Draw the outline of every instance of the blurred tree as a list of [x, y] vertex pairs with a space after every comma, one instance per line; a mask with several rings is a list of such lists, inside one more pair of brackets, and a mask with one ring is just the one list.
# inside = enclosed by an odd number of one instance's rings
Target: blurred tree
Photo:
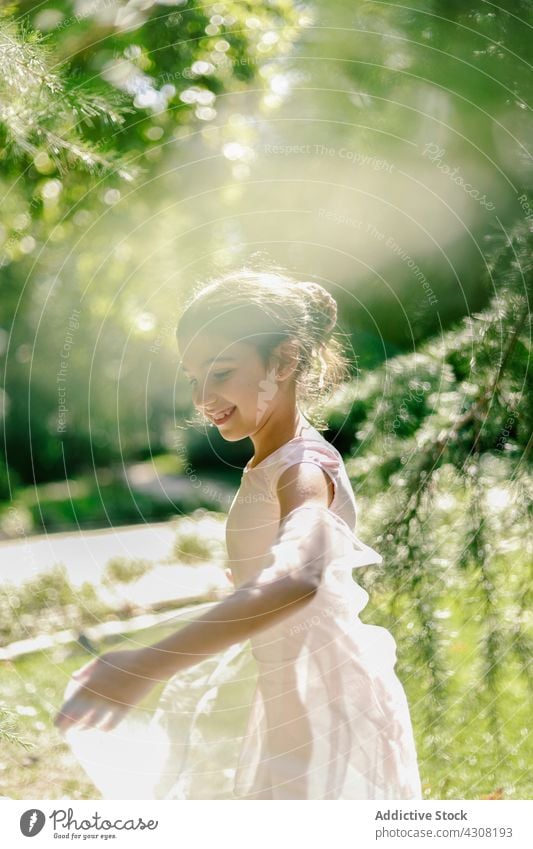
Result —
[[[126, 191], [133, 230], [149, 217], [145, 201], [134, 193], [151, 174], [165, 147], [179, 145], [184, 134], [204, 131], [217, 116], [217, 98], [246, 87], [254, 79], [261, 87], [277, 61], [285, 57], [300, 32], [298, 3], [287, 0], [265, 5], [257, 0], [225, 3], [223, 16], [215, 8], [179, 2], [64, 2], [36, 4], [22, 1], [2, 8], [0, 19], [0, 191], [3, 213], [0, 235], [2, 290], [0, 305], [0, 355], [5, 357], [5, 403], [0, 406], [0, 417], [7, 417], [5, 455], [8, 469], [18, 470], [24, 482], [61, 477], [93, 463], [101, 464], [146, 446], [147, 431], [130, 412], [145, 400], [135, 365], [146, 362], [146, 336], [157, 340], [158, 329], [136, 296], [115, 300], [133, 248], [119, 244], [110, 257], [109, 226], [114, 206]], [[109, 401], [120, 377], [124, 414], [119, 426]], [[62, 365], [68, 359], [68, 403], [61, 428]], [[161, 412], [155, 408], [149, 426], [158, 441], [162, 430]], [[133, 326], [133, 357], [125, 367], [121, 360]], [[95, 226], [95, 238], [76, 253], [73, 248]], [[10, 490], [9, 477], [0, 470], [0, 494]], [[96, 349], [106, 319], [102, 365]], [[99, 381], [90, 382], [93, 367], [99, 371]], [[167, 398], [163, 409], [168, 414], [173, 399]], [[147, 250], [143, 239], [139, 252]]]
[[[520, 214], [520, 197], [533, 187], [533, 163], [528, 142], [533, 129], [529, 95], [533, 85], [530, 38], [533, 8], [528, 0], [492, 4], [478, 0], [418, 0], [404, 4], [388, 0], [354, 3], [349, 0], [313, 3], [317, 23], [303, 31], [294, 62], [304, 81], [286, 112], [287, 123], [274, 122], [268, 141], [273, 144], [319, 143], [324, 150], [310, 176], [322, 181], [324, 210], [334, 218], [321, 218], [326, 245], [324, 279], [330, 279], [328, 266], [342, 267], [333, 280], [340, 282], [341, 308], [354, 332], [354, 345], [371, 368], [379, 360], [380, 349], [386, 344], [387, 356], [407, 349], [453, 323], [468, 312], [484, 309], [491, 296], [484, 268], [483, 238], [497, 216], [506, 225]], [[437, 305], [421, 297], [416, 275], [422, 272], [439, 301]], [[349, 251], [344, 267], [333, 255], [332, 246]], [[307, 117], [307, 122], [290, 121], [289, 109]], [[289, 166], [301, 176], [302, 166], [295, 156]], [[364, 298], [363, 309], [355, 307], [353, 293]], [[372, 173], [362, 164], [365, 157], [376, 164]], [[385, 239], [365, 230], [374, 223]], [[397, 242], [398, 252], [386, 245], [389, 235]], [[350, 221], [363, 220], [362, 235]], [[367, 340], [375, 338], [377, 352], [368, 349]], [[318, 251], [313, 257], [315, 267], [321, 259]], [[301, 254], [311, 250], [305, 242]]]
[[385, 558], [386, 570], [371, 577], [373, 593], [385, 586], [392, 591], [389, 612], [383, 621], [411, 618], [408, 644], [414, 647], [416, 659], [410, 671], [426, 678], [425, 721], [432, 728], [449, 719], [451, 678], [448, 649], [450, 628], [439, 620], [439, 612], [451, 598], [461, 599], [462, 623], [473, 617], [479, 629], [479, 664], [475, 703], [485, 705], [493, 747], [503, 761], [507, 754], [501, 707], [500, 681], [512, 663], [529, 695], [533, 688], [530, 663], [533, 647], [528, 621], [531, 605], [531, 524], [532, 512], [531, 459], [533, 416], [530, 371], [533, 232], [527, 219], [521, 219], [505, 232], [494, 232], [486, 241], [487, 272], [496, 293], [487, 307], [438, 339], [426, 343], [416, 354], [397, 357], [355, 385], [343, 388], [331, 402], [330, 428], [339, 432], [348, 455], [347, 468], [356, 490], [364, 493], [363, 527]]

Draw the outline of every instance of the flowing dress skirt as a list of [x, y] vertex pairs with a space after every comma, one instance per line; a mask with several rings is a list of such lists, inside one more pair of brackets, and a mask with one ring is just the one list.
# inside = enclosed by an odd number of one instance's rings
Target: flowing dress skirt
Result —
[[[235, 646], [169, 680], [154, 711], [135, 708], [113, 732], [71, 729], [66, 735], [71, 749], [105, 798], [187, 799], [210, 798], [270, 799], [422, 799], [422, 794], [414, 738], [406, 695], [395, 671], [397, 644], [387, 628], [363, 623], [358, 616], [369, 600], [368, 593], [353, 579], [353, 569], [379, 561], [379, 555], [359, 541], [340, 518], [326, 509], [321, 517], [327, 538], [326, 563], [321, 584], [313, 599], [276, 625], [260, 632], [248, 643]], [[285, 523], [280, 542], [273, 548], [271, 560], [280, 574], [296, 567], [306, 550], [301, 525], [304, 513], [297, 511]], [[70, 683], [66, 696], [76, 684]]]

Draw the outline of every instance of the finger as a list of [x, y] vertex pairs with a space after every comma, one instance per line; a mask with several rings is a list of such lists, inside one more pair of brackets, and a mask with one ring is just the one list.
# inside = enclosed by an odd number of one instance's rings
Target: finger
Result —
[[128, 711], [128, 708], [118, 708], [112, 710], [110, 716], [102, 723], [101, 728], [102, 731], [110, 731], [117, 727], [123, 720]]
[[102, 718], [102, 707], [94, 707], [88, 710], [79, 720], [77, 724], [78, 724], [81, 730], [87, 730], [94, 727]]
[[78, 714], [73, 713], [72, 708], [69, 703], [65, 703], [59, 712], [55, 716], [53, 721], [56, 728], [64, 733], [71, 725], [75, 723]]
[[112, 710], [108, 704], [96, 707], [88, 714], [84, 718], [83, 723], [86, 728], [101, 728], [109, 718]]
[[82, 715], [78, 713], [74, 714], [70, 712], [61, 711], [54, 720], [54, 725], [61, 733], [65, 733], [71, 727], [79, 723], [82, 718]]
[[60, 733], [64, 734], [69, 728], [75, 724], [75, 719], [69, 715], [61, 712], [54, 718], [54, 725]]
[[64, 731], [73, 725], [79, 722], [92, 706], [90, 701], [82, 696], [76, 695], [65, 702], [54, 719], [54, 724], [60, 731]]
[[107, 731], [107, 725], [112, 718], [113, 714], [113, 710], [108, 706], [102, 709], [98, 717], [94, 722], [94, 727], [95, 727], [102, 731]]

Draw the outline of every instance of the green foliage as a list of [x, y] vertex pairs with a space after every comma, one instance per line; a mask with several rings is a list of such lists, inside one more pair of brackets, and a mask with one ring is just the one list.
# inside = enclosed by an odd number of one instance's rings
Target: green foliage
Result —
[[[299, 6], [291, 0], [266, 5], [256, 0], [225, 4], [224, 16], [216, 16], [210, 7], [184, 4], [177, 8], [154, 2], [124, 5], [90, 4], [79, 10], [70, 3], [34, 4], [22, 1], [4, 10], [0, 22], [0, 192], [3, 213], [0, 228], [0, 268], [2, 272], [2, 298], [0, 302], [0, 358], [6, 350], [8, 365], [6, 383], [7, 413], [5, 449], [9, 464], [25, 482], [57, 479], [67, 465], [71, 474], [146, 448], [146, 428], [137, 423], [132, 409], [140, 409], [144, 394], [138, 371], [146, 366], [146, 339], [158, 340], [159, 328], [141, 331], [134, 323], [147, 308], [143, 293], [115, 300], [115, 287], [123, 285], [130, 257], [150, 287], [160, 272], [143, 266], [152, 250], [148, 224], [133, 248], [110, 243], [110, 228], [118, 224], [114, 208], [122, 198], [132, 216], [132, 232], [152, 214], [153, 201], [140, 189], [150, 185], [165, 157], [181, 156], [188, 138], [193, 146], [208, 135], [227, 94], [243, 91], [251, 82], [265, 90], [300, 33]], [[166, 361], [149, 425], [151, 446], [161, 449], [170, 411]], [[58, 429], [58, 378], [66, 334], [73, 330], [66, 377], [68, 429]], [[135, 366], [121, 370], [121, 438], [109, 401], [109, 387], [115, 384], [127, 337]], [[99, 361], [102, 320], [114, 303], [103, 334], [103, 361]], [[72, 330], [69, 311], [81, 308], [81, 319]], [[225, 139], [213, 132], [219, 154]], [[180, 229], [175, 215], [169, 224], [174, 234]], [[262, 36], [274, 29], [277, 37], [271, 43]], [[88, 389], [93, 368], [101, 377]], [[26, 387], [30, 367], [33, 373], [31, 393]], [[86, 412], [89, 391], [92, 422]]]
[[70, 583], [64, 566], [57, 565], [52, 569], [18, 586], [4, 584], [0, 589], [0, 644], [4, 645], [19, 640], [28, 639], [39, 635], [53, 633], [62, 629], [80, 629], [84, 626], [94, 624], [109, 617], [113, 613], [113, 619], [117, 616], [106, 604], [101, 601], [93, 585], [86, 582], [77, 590]]
[[487, 453], [503, 457], [513, 467], [525, 452], [524, 461], [529, 459], [529, 439], [533, 423], [531, 399], [526, 390], [528, 376], [530, 319], [529, 304], [532, 293], [531, 253], [533, 238], [526, 222], [519, 220], [506, 238], [493, 236], [488, 240], [487, 265], [491, 280], [498, 294], [482, 312], [466, 317], [459, 327], [420, 347], [416, 354], [399, 356], [358, 383], [345, 387], [333, 397], [329, 414], [330, 429], [335, 430], [341, 422], [345, 434], [351, 434], [349, 463], [354, 475], [373, 490], [391, 484], [401, 466], [404, 494], [418, 488], [418, 482], [423, 479], [429, 487], [431, 473], [449, 462], [462, 474], [467, 474], [466, 460]]
[[[75, 14], [71, 2], [59, 0], [52, 6], [19, 2], [0, 17], [0, 191], [2, 195], [0, 355], [6, 354], [6, 453], [0, 472], [0, 498], [7, 498], [19, 481], [47, 480], [149, 451], [175, 448], [175, 404], [186, 415], [188, 399], [169, 393], [175, 374], [176, 291], [184, 292], [188, 280], [178, 275], [218, 249], [226, 256], [249, 239], [237, 212], [256, 210], [231, 203], [245, 188], [221, 169], [221, 186], [208, 200], [223, 223], [180, 203], [185, 196], [212, 190], [196, 172], [188, 185], [180, 171], [190, 158], [220, 155], [226, 143], [310, 142], [309, 116], [332, 120], [331, 144], [364, 154], [385, 156], [400, 169], [409, 143], [414, 155], [403, 170], [419, 183], [422, 212], [426, 188], [449, 201], [446, 173], [423, 154], [426, 143], [442, 143], [447, 163], [481, 186], [485, 174], [499, 205], [496, 231], [470, 209], [460, 222], [468, 221], [468, 250], [449, 223], [427, 221], [433, 245], [412, 239], [427, 257], [425, 272], [440, 299], [436, 310], [417, 286], [403, 287], [407, 266], [395, 253], [379, 267], [390, 265], [391, 300], [380, 300], [374, 266], [365, 281], [350, 263], [342, 312], [362, 364], [377, 365], [341, 389], [328, 406], [329, 436], [343, 453], [359, 500], [361, 533], [384, 555], [385, 568], [356, 575], [370, 593], [376, 623], [391, 628], [399, 644], [399, 674], [408, 692], [429, 798], [475, 798], [492, 793], [527, 798], [527, 708], [531, 701], [530, 566], [532, 395], [525, 392], [529, 376], [532, 237], [523, 144], [530, 70], [524, 59], [529, 42], [528, 2], [507, 3], [497, 15], [483, 3], [423, 0], [412, 9], [393, 3], [355, 4], [341, 0], [322, 8], [329, 26], [314, 28], [298, 54], [293, 49], [300, 36], [302, 7], [298, 3], [224, 2], [223, 21], [213, 24], [211, 7], [153, 3], [131, 4], [118, 15]], [[0, 639], [10, 641], [61, 627], [78, 627], [106, 614], [90, 587], [74, 592], [60, 569], [42, 583], [0, 591]], [[167, 518], [167, 505], [156, 506], [113, 481], [66, 499], [43, 498], [30, 506], [36, 528]], [[307, 75], [283, 120], [266, 121], [240, 102], [289, 66]], [[243, 447], [189, 430], [185, 454], [195, 470], [210, 466], [213, 453], [228, 467], [238, 468]], [[57, 375], [73, 307], [83, 310], [68, 357], [69, 429], [57, 432]], [[203, 537], [181, 533], [172, 555], [191, 563], [217, 554]], [[46, 689], [51, 667], [45, 660], [18, 666]], [[240, 108], [225, 120], [226, 95], [238, 94]], [[115, 578], [130, 577], [129, 564], [114, 565]], [[397, 295], [404, 293], [405, 326], [399, 318]], [[57, 703], [63, 682], [53, 681], [54, 697]], [[392, 174], [386, 177], [393, 196], [398, 187]], [[524, 217], [517, 223], [516, 191]], [[304, 232], [295, 227], [293, 249]], [[351, 305], [364, 292], [362, 309]], [[173, 246], [160, 258], [159, 245]]]
[[183, 563], [195, 565], [200, 561], [209, 561], [218, 553], [219, 547], [208, 539], [206, 539], [198, 533], [182, 531], [178, 533], [172, 549], [172, 558]]
[[[14, 172], [31, 162], [40, 173], [62, 172], [80, 166], [91, 171], [99, 169], [110, 170], [114, 167], [113, 159], [102, 155], [84, 139], [81, 133], [83, 123], [100, 116], [110, 126], [122, 124], [123, 117], [110, 101], [87, 92], [79, 93], [75, 100], [65, 86], [60, 75], [51, 69], [52, 63], [47, 49], [37, 33], [25, 26], [19, 27], [5, 16], [0, 21], [0, 121], [2, 157], [7, 168]], [[129, 180], [133, 175], [125, 170], [120, 174]]]
[[106, 565], [102, 577], [102, 583], [112, 586], [117, 583], [127, 584], [133, 582], [144, 575], [153, 568], [153, 563], [145, 559], [133, 559], [122, 557], [113, 557]]
[[[409, 636], [400, 643], [411, 657], [404, 670], [424, 684], [423, 711], [427, 728], [451, 721], [456, 683], [449, 656], [450, 639], [457, 636], [467, 645], [470, 619], [476, 620], [474, 677], [464, 684], [468, 693], [474, 690], [476, 704], [483, 705], [493, 746], [494, 763], [504, 756], [507, 743], [501, 705], [508, 699], [505, 670], [511, 663], [527, 700], [533, 685], [530, 663], [533, 645], [527, 623], [531, 606], [531, 551], [528, 544], [531, 521], [531, 433], [533, 429], [531, 398], [526, 391], [530, 350], [533, 236], [526, 222], [520, 220], [504, 238], [492, 236], [487, 243], [487, 267], [497, 293], [485, 310], [465, 319], [459, 327], [422, 346], [416, 354], [398, 357], [334, 398], [331, 420], [352, 422], [352, 437], [347, 467], [356, 491], [363, 493], [361, 519], [364, 532], [384, 556], [386, 570], [363, 578], [372, 598], [386, 587], [392, 591], [382, 623], [397, 622], [402, 634], [408, 617]], [[447, 626], [451, 597], [461, 599], [462, 613], [455, 630]], [[350, 403], [357, 396], [356, 415], [351, 414]], [[440, 612], [448, 611], [443, 621]]]
[[9, 499], [11, 493], [16, 487], [20, 481], [18, 474], [14, 470], [10, 470], [9, 474], [4, 458], [0, 456], [0, 501]]
[[23, 738], [17, 729], [15, 711], [7, 707], [3, 704], [0, 704], [0, 743], [15, 743], [21, 746], [25, 749], [31, 748], [32, 744]]
[[99, 527], [116, 524], [132, 524], [141, 521], [157, 521], [173, 517], [180, 506], [156, 500], [149, 496], [132, 492], [120, 481], [99, 484], [95, 482], [86, 493], [59, 500], [42, 497], [31, 506], [34, 528], [50, 531], [64, 530], [73, 527]]
[[[168, 141], [174, 141], [176, 126], [214, 120], [216, 97], [243, 86], [243, 81], [256, 77], [260, 68], [279, 56], [285, 54], [299, 33], [297, 7], [290, 1], [267, 6], [255, 0], [243, 4], [229, 2], [223, 24], [213, 25], [209, 7], [196, 6], [176, 11], [152, 2], [110, 16], [97, 4], [75, 15], [69, 2], [51, 10], [23, 2], [4, 9], [0, 19], [0, 144], [4, 176], [14, 180], [4, 214], [13, 234], [4, 245], [5, 261], [22, 260], [29, 246], [19, 244], [33, 219], [50, 225], [60, 211], [74, 216], [80, 199], [91, 189], [91, 182], [79, 183], [80, 172], [101, 178], [114, 177], [113, 186], [140, 177]], [[272, 27], [280, 33], [276, 44], [264, 45], [262, 33]]]
[[[405, 119], [409, 119], [412, 139], [419, 128], [441, 138], [439, 124], [443, 120], [442, 103], [451, 102], [456, 115], [450, 123], [453, 130], [459, 111], [466, 139], [486, 155], [498, 155], [496, 138], [491, 129], [493, 119], [505, 106], [517, 117], [527, 102], [530, 83], [530, 68], [527, 61], [531, 7], [527, 0], [499, 4], [500, 14], [496, 14], [478, 0], [422, 0], [412, 7], [389, 2], [353, 4], [348, 0], [341, 0], [333, 5], [332, 11], [338, 23], [345, 22], [345, 28], [329, 33], [330, 44], [320, 46], [326, 55], [346, 56], [348, 60], [337, 72], [338, 84], [344, 86], [347, 79], [354, 83], [356, 111], [364, 112], [367, 120], [359, 130], [360, 144], [375, 151], [376, 137], [371, 128], [377, 126], [404, 137]], [[422, 98], [431, 91], [432, 95], [422, 115], [417, 114]], [[450, 141], [453, 146], [459, 141], [451, 135]], [[424, 121], [429, 115], [435, 121]]]

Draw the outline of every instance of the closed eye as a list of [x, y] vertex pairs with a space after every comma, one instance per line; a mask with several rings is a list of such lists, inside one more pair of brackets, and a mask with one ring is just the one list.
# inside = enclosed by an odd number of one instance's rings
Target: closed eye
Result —
[[[214, 373], [214, 378], [218, 380], [222, 380], [228, 375], [231, 373], [231, 370], [227, 370], [222, 372]], [[192, 378], [193, 379], [189, 380], [189, 385], [193, 385], [193, 383], [196, 383], [196, 379]]]

